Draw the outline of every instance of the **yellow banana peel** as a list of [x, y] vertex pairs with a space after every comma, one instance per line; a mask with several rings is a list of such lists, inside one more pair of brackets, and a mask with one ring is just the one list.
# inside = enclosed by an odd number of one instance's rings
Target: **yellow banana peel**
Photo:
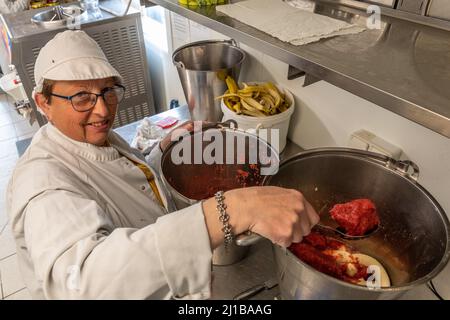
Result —
[[228, 109], [239, 114], [243, 114], [255, 117], [262, 117], [269, 116], [281, 113], [287, 110], [290, 106], [290, 102], [286, 100], [286, 97], [284, 93], [279, 91], [277, 87], [272, 83], [268, 82], [261, 84], [252, 84], [242, 83], [242, 87], [240, 89], [232, 76], [227, 76], [225, 80], [228, 90], [222, 95], [215, 99], [223, 99], [224, 103]]
[[230, 93], [235, 94], [237, 93], [239, 88], [238, 87], [235, 81], [232, 77], [228, 76], [227, 76], [225, 81], [226, 81], [227, 86]]

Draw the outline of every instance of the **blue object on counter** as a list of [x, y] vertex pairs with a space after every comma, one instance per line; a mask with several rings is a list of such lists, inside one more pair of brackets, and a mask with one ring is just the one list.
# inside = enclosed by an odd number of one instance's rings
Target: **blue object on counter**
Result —
[[170, 102], [170, 109], [178, 108], [179, 106], [179, 101], [175, 99], [172, 99]]

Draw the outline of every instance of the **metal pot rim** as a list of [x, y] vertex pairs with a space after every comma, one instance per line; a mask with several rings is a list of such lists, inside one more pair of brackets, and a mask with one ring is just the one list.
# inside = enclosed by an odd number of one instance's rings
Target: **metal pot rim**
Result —
[[[447, 240], [445, 253], [437, 266], [430, 272], [427, 275], [405, 285], [386, 287], [378, 289], [370, 289], [363, 286], [348, 283], [330, 276], [317, 270], [299, 259], [287, 249], [287, 254], [295, 263], [299, 263], [304, 266], [322, 276], [339, 284], [349, 287], [353, 289], [366, 290], [377, 292], [391, 292], [408, 290], [420, 285], [424, 284], [439, 274], [446, 266], [450, 259], [450, 222], [444, 210], [431, 194], [422, 186], [417, 182], [417, 178], [411, 176], [407, 173], [397, 169], [395, 165], [398, 161], [377, 153], [355, 149], [338, 147], [328, 147], [324, 148], [315, 148], [300, 152], [284, 160], [280, 164], [280, 169], [284, 166], [293, 161], [299, 159], [314, 156], [320, 156], [325, 154], [332, 155], [345, 155], [351, 157], [362, 158], [383, 167], [393, 173], [398, 175], [419, 189], [433, 204], [437, 208], [444, 225], [447, 236]], [[272, 176], [266, 176], [263, 180], [263, 185], [266, 185]], [[279, 247], [277, 250], [281, 250]]]
[[[278, 163], [280, 163], [279, 153], [273, 148], [269, 142], [261, 139], [257, 134], [243, 130], [238, 128], [238, 123], [234, 120], [227, 120], [227, 121], [219, 123], [206, 124], [202, 125], [202, 132], [205, 132], [206, 130], [215, 129], [222, 131], [228, 131], [237, 132], [251, 136], [255, 137], [258, 141], [262, 141], [270, 148], [272, 156], [277, 158]], [[191, 131], [180, 137], [179, 137], [177, 141], [171, 141], [162, 154], [159, 165], [162, 180], [165, 187], [170, 186], [172, 191], [176, 193], [180, 198], [192, 205], [203, 200], [197, 200], [188, 198], [176, 190], [167, 180], [162, 169], [163, 160], [165, 159], [174, 145], [180, 142], [180, 139], [186, 136], [191, 136], [197, 132]]]

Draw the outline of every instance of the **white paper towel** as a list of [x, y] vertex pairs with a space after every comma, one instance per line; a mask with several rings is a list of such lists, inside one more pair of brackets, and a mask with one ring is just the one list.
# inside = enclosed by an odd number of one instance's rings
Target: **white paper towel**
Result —
[[269, 34], [283, 41], [296, 45], [301, 45], [317, 41], [321, 39], [341, 35], [358, 33], [364, 31], [364, 27], [347, 23], [342, 21], [296, 8], [280, 0], [248, 0], [232, 4], [216, 6], [216, 10], [242, 22]]

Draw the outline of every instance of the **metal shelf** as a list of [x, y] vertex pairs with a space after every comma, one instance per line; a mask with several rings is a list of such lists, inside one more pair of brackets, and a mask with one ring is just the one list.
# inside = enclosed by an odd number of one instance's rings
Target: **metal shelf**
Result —
[[[326, 81], [436, 132], [450, 138], [450, 33], [445, 24], [432, 26], [433, 22], [427, 17], [419, 18], [420, 23], [411, 22], [411, 15], [400, 14], [401, 17], [393, 17], [392, 9], [382, 16], [382, 30], [367, 30], [360, 34], [336, 37], [301, 46], [295, 46], [281, 41], [245, 24], [216, 12], [215, 7], [202, 7], [190, 8], [179, 4], [177, 0], [150, 0], [156, 4], [245, 44], [303, 71], [315, 78]], [[367, 4], [361, 3], [359, 8], [351, 7], [341, 4], [350, 2], [341, 0], [335, 3], [317, 1], [315, 12], [350, 22], [365, 25], [367, 14], [364, 9]]]

